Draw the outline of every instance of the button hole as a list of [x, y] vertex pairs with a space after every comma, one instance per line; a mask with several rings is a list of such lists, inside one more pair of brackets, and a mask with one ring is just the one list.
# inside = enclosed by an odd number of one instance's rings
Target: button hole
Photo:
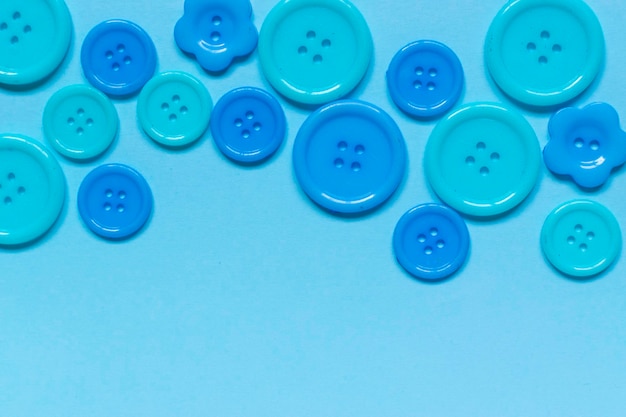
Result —
[[336, 168], [342, 168], [344, 164], [344, 162], [341, 158], [337, 158], [336, 160], [335, 158], [334, 164]]
[[222, 20], [220, 16], [214, 16], [212, 19], [212, 24], [216, 26], [219, 26], [222, 22]]
[[438, 234], [438, 229], [436, 228], [431, 228], [430, 230], [430, 234], [431, 236], [436, 237]]
[[418, 241], [421, 243], [425, 243], [426, 241], [426, 236], [422, 234], [421, 233], [418, 237]]
[[306, 47], [304, 46], [300, 46], [298, 49], [298, 53], [301, 55], [303, 55], [307, 53], [308, 51]]
[[358, 162], [353, 162], [351, 166], [351, 169], [355, 172], [359, 172], [361, 169], [361, 164]]
[[427, 255], [432, 255], [433, 251], [432, 247], [428, 246], [426, 248], [425, 246], [424, 253]]
[[308, 39], [312, 39], [316, 37], [316, 35], [315, 31], [308, 31], [306, 35], [306, 36]]
[[25, 27], [24, 25], [23, 32], [26, 34], [30, 33], [32, 31], [32, 27], [30, 25], [26, 25]]

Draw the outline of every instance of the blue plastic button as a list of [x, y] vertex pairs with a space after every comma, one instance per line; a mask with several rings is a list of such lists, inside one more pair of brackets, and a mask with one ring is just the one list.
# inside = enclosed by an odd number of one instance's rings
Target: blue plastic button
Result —
[[387, 71], [387, 84], [390, 95], [395, 104], [403, 111], [412, 116], [427, 118], [436, 117], [450, 110], [458, 100], [463, 89], [464, 81], [463, 69], [460, 61], [454, 52], [444, 44], [430, 40], [421, 40], [409, 44], [402, 48], [393, 58]]
[[155, 47], [150, 37], [141, 27], [130, 21], [116, 19], [103, 22], [94, 27], [85, 38], [81, 51], [81, 63], [85, 77], [92, 85], [107, 94], [113, 96], [127, 96], [138, 92], [154, 74], [157, 62], [157, 55]]
[[7, 134], [0, 136], [0, 245], [18, 245], [30, 242], [38, 238], [51, 228], [57, 219], [64, 205], [66, 185], [64, 176], [61, 168], [51, 152], [35, 140], [21, 135]]
[[473, 103], [461, 107], [439, 122], [431, 134], [425, 149], [424, 164], [426, 176], [434, 191], [444, 202], [460, 212], [473, 216], [495, 216], [506, 212], [517, 206], [526, 198], [536, 185], [541, 168], [541, 153], [538, 140], [533, 129], [521, 115], [499, 104], [489, 103]]
[[120, 164], [110, 164], [100, 166], [89, 173], [82, 182], [78, 194], [78, 207], [80, 215], [83, 221], [90, 230], [101, 237], [112, 239], [124, 239], [136, 233], [144, 226], [151, 214], [153, 206], [153, 198], [149, 185], [139, 172], [128, 166]]
[[543, 152], [545, 164], [553, 173], [560, 175], [568, 175], [580, 186], [586, 188], [594, 188], [603, 185], [607, 180], [613, 169], [622, 165], [626, 162], [626, 133], [620, 128], [619, 117], [615, 109], [607, 103], [593, 103], [581, 109], [573, 108], [565, 108], [553, 115], [548, 125], [550, 139]]
[[254, 163], [265, 159], [274, 154], [283, 142], [286, 131], [286, 119], [283, 109], [276, 99], [266, 91], [252, 87], [241, 87], [233, 90], [225, 94], [216, 104], [211, 122], [211, 131], [216, 144], [221, 151], [228, 157], [236, 161], [246, 163]]
[[485, 47], [486, 65], [495, 83], [507, 94], [520, 102], [535, 106], [554, 106], [573, 99], [583, 92], [594, 80], [601, 68], [605, 51], [603, 32], [597, 17], [583, 0], [513, 0], [506, 3], [494, 19], [488, 31]]
[[442, 205], [430, 203], [414, 207], [403, 215], [395, 227], [393, 238], [393, 246], [396, 257], [401, 266], [408, 272], [419, 279], [428, 280], [439, 280], [450, 276], [462, 266], [467, 258], [470, 241], [468, 229], [463, 219], [454, 210]]
[[311, 105], [327, 103], [345, 96], [357, 86], [368, 70], [373, 50], [373, 43], [367, 23], [356, 7], [349, 0], [281, 0], [270, 12], [264, 21], [259, 38], [259, 60], [265, 76], [269, 82], [279, 93], [296, 102]]
[[597, 275], [604, 271], [615, 262], [621, 251], [622, 241], [620, 227], [614, 215], [605, 207], [599, 203], [587, 200], [573, 200], [561, 205], [549, 214], [543, 226], [541, 233], [541, 245], [546, 258], [556, 269], [569, 276], [583, 278]]
[[370, 210], [380, 205], [392, 195], [404, 177], [406, 164], [406, 148], [402, 134], [393, 119], [381, 109], [372, 104], [354, 100], [343, 100], [326, 105], [310, 115], [301, 127], [296, 137], [293, 152], [293, 163], [296, 177], [305, 193], [315, 202], [330, 211], [344, 213], [357, 213]]
[[69, 11], [63, 0], [1, 0], [0, 5], [0, 84], [15, 85], [25, 85], [37, 82], [50, 75], [61, 63], [66, 55], [69, 48], [72, 35], [72, 23]]
[[171, 147], [183, 147], [199, 139], [208, 128], [213, 104], [210, 95], [203, 83], [196, 78], [184, 72], [166, 72], [156, 76], [146, 84], [138, 98], [137, 111], [141, 126], [148, 136], [158, 143]]
[[258, 32], [252, 21], [252, 7], [249, 0], [186, 0], [184, 6], [184, 15], [176, 24], [174, 34], [177, 45], [183, 51], [196, 57], [200, 65], [207, 71], [216, 72], [226, 70], [231, 64], [235, 58], [248, 55], [255, 49], [258, 39]]
[[91, 87], [84, 85], [73, 85], [64, 88], [55, 93], [46, 104], [43, 117], [43, 127], [46, 138], [52, 144], [53, 148], [66, 157], [78, 160], [86, 160], [99, 156], [110, 147], [117, 134], [119, 123], [119, 119], [115, 108], [108, 97]]

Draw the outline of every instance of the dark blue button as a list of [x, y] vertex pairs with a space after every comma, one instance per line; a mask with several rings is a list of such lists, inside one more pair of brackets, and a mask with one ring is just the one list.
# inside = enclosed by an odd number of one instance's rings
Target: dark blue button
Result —
[[415, 277], [425, 280], [437, 280], [445, 278], [457, 271], [464, 263], [468, 253], [470, 239], [467, 227], [463, 219], [454, 210], [442, 205], [430, 203], [414, 207], [402, 216], [396, 226], [393, 237], [393, 245], [395, 254], [400, 265]]
[[120, 164], [110, 164], [98, 167], [89, 173], [83, 181], [78, 191], [78, 207], [80, 215], [89, 229], [99, 236], [112, 239], [122, 239], [132, 235], [142, 228], [150, 216], [153, 206], [153, 197], [149, 186], [145, 179], [133, 168]]
[[114, 96], [125, 96], [133, 94], [140, 90], [152, 76], [155, 72], [157, 61], [157, 55], [155, 47], [149, 35], [140, 27], [132, 22], [124, 20], [109, 20], [99, 24], [90, 31], [84, 41], [81, 51], [81, 62], [85, 76], [92, 85], [107, 94]]
[[295, 173], [302, 189], [314, 202], [331, 211], [343, 213], [356, 213], [370, 210], [378, 206], [388, 199], [398, 186], [404, 176], [406, 163], [406, 149], [403, 137], [399, 129], [391, 117], [381, 109], [369, 103], [353, 100], [342, 100], [324, 106], [309, 116], [300, 129], [295, 140], [293, 152], [293, 161]]
[[276, 99], [266, 91], [252, 87], [241, 87], [233, 90], [225, 94], [216, 104], [211, 120], [211, 129], [214, 140], [219, 149], [228, 157], [236, 161], [246, 163], [252, 163], [264, 160], [276, 152], [284, 140], [286, 129], [286, 121], [284, 111]]
[[464, 81], [463, 68], [456, 54], [449, 48], [443, 44], [432, 40], [421, 40], [409, 44], [402, 48], [393, 58], [387, 71], [387, 84], [390, 95], [395, 104], [403, 111], [412, 116], [426, 118], [431, 118], [441, 115], [451, 109], [458, 100], [462, 92]]

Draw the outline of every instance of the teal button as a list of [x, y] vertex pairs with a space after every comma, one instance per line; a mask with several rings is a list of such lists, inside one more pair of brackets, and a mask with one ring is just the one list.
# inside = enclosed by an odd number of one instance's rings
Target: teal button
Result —
[[354, 5], [347, 0], [283, 0], [270, 11], [263, 24], [259, 40], [259, 56], [262, 69], [268, 81], [279, 93], [296, 102], [313, 105], [323, 104], [344, 97], [357, 86], [365, 74], [369, 66], [373, 49], [371, 34], [364, 18]]
[[49, 150], [39, 143], [25, 136], [10, 134], [0, 135], [0, 245], [17, 245], [30, 242], [44, 234], [54, 223], [58, 217], [64, 204], [66, 184], [64, 175], [61, 168]]
[[561, 104], [578, 96], [591, 84], [601, 68], [605, 52], [604, 40], [601, 26], [593, 11], [582, 0], [515, 0], [507, 3], [500, 11], [492, 22], [487, 35], [485, 47], [486, 64], [491, 75], [498, 86], [511, 97], [523, 103], [535, 106], [551, 106]]
[[575, 200], [564, 203], [549, 214], [543, 226], [541, 234], [541, 244], [545, 257], [556, 269], [569, 276], [582, 278], [596, 275], [602, 272], [615, 262], [620, 253], [622, 242], [620, 227], [614, 215], [605, 207], [599, 203], [587, 200]]
[[70, 45], [72, 30], [72, 25], [70, 13], [63, 0], [1, 0], [0, 5], [0, 84], [15, 85], [25, 85], [34, 83], [43, 79], [49, 75], [59, 66], [66, 54]]
[[426, 145], [424, 163], [426, 176], [436, 194], [447, 204], [461, 212], [473, 216], [493, 216], [507, 212], [522, 202], [534, 188], [540, 171], [541, 155], [538, 140], [531, 126], [521, 115], [499, 104], [491, 103], [476, 103], [466, 105], [458, 109], [441, 121], [434, 129]]
[[100, 155], [110, 147], [118, 132], [119, 119], [113, 103], [106, 96], [95, 89], [85, 85], [73, 85], [64, 88], [55, 93], [48, 102], [44, 110], [43, 121], [44, 134], [55, 150], [66, 157], [78, 160], [86, 160], [94, 158]]
[[148, 82], [140, 94], [137, 106], [138, 115], [141, 126], [148, 136], [159, 144], [170, 147], [182, 147], [190, 144], [200, 138], [208, 127], [213, 106], [212, 100], [205, 86], [198, 79], [184, 72], [167, 72], [158, 75]]

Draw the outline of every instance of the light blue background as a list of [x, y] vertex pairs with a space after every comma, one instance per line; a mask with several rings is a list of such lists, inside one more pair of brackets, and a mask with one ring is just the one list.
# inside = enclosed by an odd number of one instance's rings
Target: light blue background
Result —
[[[198, 145], [181, 152], [166, 152], [140, 132], [135, 113], [136, 99], [115, 102], [121, 118], [121, 136], [102, 159], [84, 166], [59, 158], [66, 174], [69, 193], [66, 209], [52, 232], [34, 246], [18, 250], [0, 250], [0, 417], [201, 417], [376, 416], [481, 417], [536, 416], [616, 417], [626, 415], [626, 258], [595, 281], [580, 283], [561, 277], [545, 263], [539, 247], [539, 233], [545, 217], [556, 205], [576, 197], [588, 197], [607, 205], [626, 231], [626, 174], [622, 168], [601, 191], [589, 195], [543, 170], [538, 188], [517, 212], [495, 222], [468, 222], [473, 244], [468, 264], [454, 279], [432, 286], [412, 279], [395, 263], [390, 238], [397, 219], [412, 206], [436, 198], [428, 190], [422, 168], [423, 147], [435, 123], [418, 123], [402, 115], [391, 103], [385, 88], [385, 70], [394, 53], [408, 42], [425, 37], [442, 41], [456, 51], [464, 65], [467, 83], [462, 102], [489, 100], [509, 102], [487, 79], [481, 47], [489, 24], [503, 0], [355, 1], [370, 25], [375, 43], [375, 57], [371, 70], [352, 97], [371, 101], [391, 113], [404, 133], [409, 153], [407, 178], [387, 205], [365, 218], [345, 219], [326, 214], [307, 199], [294, 181], [290, 153], [297, 130], [309, 112], [284, 103], [289, 123], [287, 143], [267, 165], [244, 169], [223, 158], [207, 133]], [[183, 0], [67, 0], [76, 27], [72, 49], [61, 69], [40, 89], [22, 92], [0, 91], [0, 131], [23, 133], [43, 141], [41, 119], [46, 100], [62, 86], [83, 81], [79, 61], [80, 44], [91, 27], [107, 18], [128, 18], [150, 32], [159, 52], [159, 71], [179, 69], [203, 79], [214, 100], [241, 84], [270, 88], [260, 75], [257, 53], [219, 77], [209, 76], [175, 47], [172, 28], [182, 12]], [[82, 178], [94, 167], [105, 162], [122, 162], [140, 169], [152, 187], [156, 206], [148, 228], [133, 240], [115, 244], [97, 238], [80, 223], [75, 197]], [[606, 100], [626, 115], [624, 32], [626, 3], [619, 0], [589, 0], [604, 28], [607, 45], [606, 67], [601, 77], [575, 104]], [[546, 143], [548, 114], [524, 112], [536, 131], [542, 146]], [[275, 0], [253, 0], [255, 25], [259, 28]]]

